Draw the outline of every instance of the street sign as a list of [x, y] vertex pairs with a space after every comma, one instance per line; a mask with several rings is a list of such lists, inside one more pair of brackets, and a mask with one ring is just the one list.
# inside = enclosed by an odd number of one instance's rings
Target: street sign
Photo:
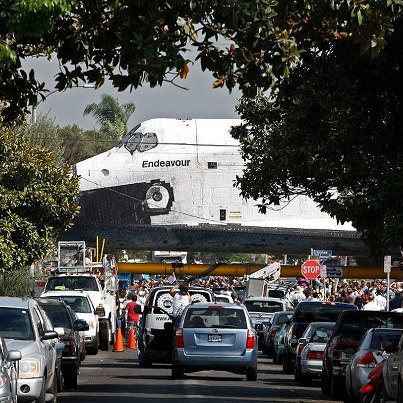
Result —
[[311, 255], [314, 256], [321, 257], [319, 258], [329, 257], [333, 256], [332, 251], [333, 250], [327, 250], [311, 249]]
[[315, 260], [306, 260], [301, 266], [301, 274], [307, 279], [313, 279], [317, 278], [320, 274], [320, 272], [321, 266], [319, 262]]
[[322, 278], [326, 278], [327, 276], [327, 266], [325, 265], [321, 265], [320, 273], [320, 277]]
[[330, 278], [342, 278], [343, 276], [343, 267], [341, 266], [331, 266], [327, 265], [326, 267], [327, 277]]
[[390, 273], [391, 271], [391, 256], [384, 256], [384, 273]]

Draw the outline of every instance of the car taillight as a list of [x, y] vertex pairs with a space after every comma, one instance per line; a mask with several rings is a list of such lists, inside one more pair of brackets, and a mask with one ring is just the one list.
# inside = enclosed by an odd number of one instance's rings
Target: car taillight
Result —
[[307, 359], [310, 360], [322, 360], [323, 358], [323, 352], [321, 351], [308, 351], [307, 355]]
[[271, 337], [275, 338], [274, 337], [278, 334], [278, 329], [273, 329], [271, 332]]
[[297, 353], [301, 353], [305, 346], [304, 344], [300, 343], [299, 343], [297, 347]]
[[184, 348], [184, 341], [183, 330], [182, 328], [178, 328], [176, 331], [175, 338], [175, 342], [176, 348]]
[[246, 349], [254, 349], [255, 347], [255, 335], [254, 331], [250, 330], [248, 330], [247, 337], [246, 345]]
[[375, 386], [371, 384], [373, 383], [368, 383], [360, 388], [359, 391], [360, 394], [366, 394], [374, 392], [375, 388], [373, 387]]
[[358, 367], [362, 367], [371, 368], [375, 367], [376, 362], [375, 359], [375, 358], [372, 352], [367, 352], [360, 358], [357, 364]]

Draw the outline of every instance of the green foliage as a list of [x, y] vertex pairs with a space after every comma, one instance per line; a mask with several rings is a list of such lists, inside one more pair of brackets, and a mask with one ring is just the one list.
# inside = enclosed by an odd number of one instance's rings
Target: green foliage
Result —
[[54, 239], [62, 232], [69, 228], [75, 215], [79, 211], [76, 203], [78, 195], [78, 179], [71, 176], [69, 168], [57, 166], [50, 152], [40, 147], [32, 147], [20, 135], [0, 125], [0, 267], [4, 270], [12, 270], [21, 269], [46, 255], [53, 246]]
[[263, 213], [270, 204], [278, 205], [281, 200], [287, 200], [298, 194], [307, 194], [317, 202], [322, 209], [341, 222], [351, 221], [371, 249], [374, 256], [381, 257], [389, 248], [403, 246], [403, 216], [400, 199], [403, 191], [402, 173], [403, 165], [403, 108], [401, 67], [403, 60], [403, 53], [396, 50], [403, 32], [403, 23], [395, 25], [395, 30], [379, 59], [372, 60], [353, 53], [343, 45], [335, 46], [332, 50], [304, 56], [304, 63], [291, 71], [288, 79], [283, 81], [273, 99], [261, 96], [254, 100], [246, 100], [239, 105], [239, 112], [244, 121], [243, 125], [233, 131], [233, 135], [241, 141], [243, 155], [247, 162], [247, 168], [242, 178], [237, 178], [243, 196], [263, 199], [261, 207]]
[[29, 268], [23, 268], [10, 271], [2, 271], [0, 274], [0, 296], [8, 296], [21, 297], [26, 296], [30, 294], [30, 272]]
[[[56, 87], [60, 91], [88, 82], [99, 88], [108, 78], [119, 91], [137, 88], [147, 83], [152, 87], [187, 77], [191, 63], [200, 63], [202, 70], [208, 70], [214, 78], [213, 88], [226, 86], [230, 91], [238, 85], [245, 96], [254, 97], [259, 89], [267, 90], [287, 76], [312, 49], [326, 52], [339, 42], [348, 46], [353, 53], [367, 53], [374, 57], [381, 53], [401, 16], [403, 7], [401, 0], [365, 2], [341, 1], [318, 1], [291, 2], [284, 0], [259, 0], [219, 1], [205, 0], [186, 2], [159, 1], [83, 0], [78, 2], [65, 0], [39, 1], [5, 0], [0, 4], [0, 100], [10, 103], [2, 112], [8, 120], [14, 120], [27, 110], [27, 105], [36, 105], [38, 94], [44, 94], [44, 85], [37, 82], [34, 71], [28, 73], [21, 69], [21, 60], [28, 56], [49, 56], [54, 52], [61, 64]], [[197, 55], [190, 61], [191, 50]]]
[[124, 137], [127, 131], [127, 121], [133, 113], [135, 109], [135, 105], [132, 103], [127, 103], [120, 106], [118, 99], [107, 94], [103, 94], [100, 104], [92, 103], [87, 105], [84, 111], [84, 116], [88, 115], [92, 115], [101, 126], [101, 131], [106, 138], [116, 141]]

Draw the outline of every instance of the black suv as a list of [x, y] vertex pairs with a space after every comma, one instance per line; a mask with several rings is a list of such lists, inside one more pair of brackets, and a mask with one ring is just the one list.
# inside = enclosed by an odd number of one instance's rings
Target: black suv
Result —
[[287, 328], [284, 342], [285, 348], [284, 354], [283, 369], [284, 373], [294, 373], [295, 366], [296, 352], [298, 341], [309, 324], [313, 322], [335, 322], [340, 312], [347, 310], [357, 310], [358, 308], [353, 304], [337, 302], [305, 301], [298, 302], [298, 304]]
[[44, 298], [35, 299], [41, 307], [47, 314], [55, 328], [63, 328], [63, 334], [59, 335], [61, 342], [65, 344], [62, 352], [61, 365], [61, 369], [65, 387], [76, 389], [81, 360], [85, 358], [85, 342], [83, 332], [89, 329], [89, 326], [85, 320], [79, 319], [73, 310], [62, 301]]
[[403, 328], [403, 316], [401, 313], [382, 311], [361, 311], [348, 311], [341, 313], [336, 322], [335, 328], [325, 348], [322, 373], [321, 378], [321, 387], [323, 395], [330, 395], [334, 398], [338, 399], [342, 397], [345, 389], [345, 375], [346, 367], [353, 357], [356, 352], [362, 338], [369, 329], [374, 328]]
[[[172, 286], [162, 286], [153, 288], [148, 296], [140, 322], [138, 333], [138, 362], [141, 367], [145, 367], [149, 366], [154, 362], [171, 362], [172, 358], [173, 329], [172, 318], [172, 308], [173, 299], [170, 293]], [[214, 302], [214, 294], [210, 289], [201, 287], [189, 286], [189, 292], [192, 297], [192, 302]]]

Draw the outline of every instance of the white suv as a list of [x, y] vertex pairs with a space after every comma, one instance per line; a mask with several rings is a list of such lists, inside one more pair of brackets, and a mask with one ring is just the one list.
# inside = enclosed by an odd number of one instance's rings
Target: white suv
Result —
[[[145, 367], [150, 365], [154, 362], [170, 362], [172, 358], [173, 327], [172, 322], [173, 299], [170, 293], [172, 286], [157, 287], [152, 289], [147, 299], [142, 316], [138, 333], [138, 362], [141, 367]], [[210, 289], [199, 287], [189, 286], [189, 292], [192, 297], [192, 302], [214, 302], [214, 294]]]

